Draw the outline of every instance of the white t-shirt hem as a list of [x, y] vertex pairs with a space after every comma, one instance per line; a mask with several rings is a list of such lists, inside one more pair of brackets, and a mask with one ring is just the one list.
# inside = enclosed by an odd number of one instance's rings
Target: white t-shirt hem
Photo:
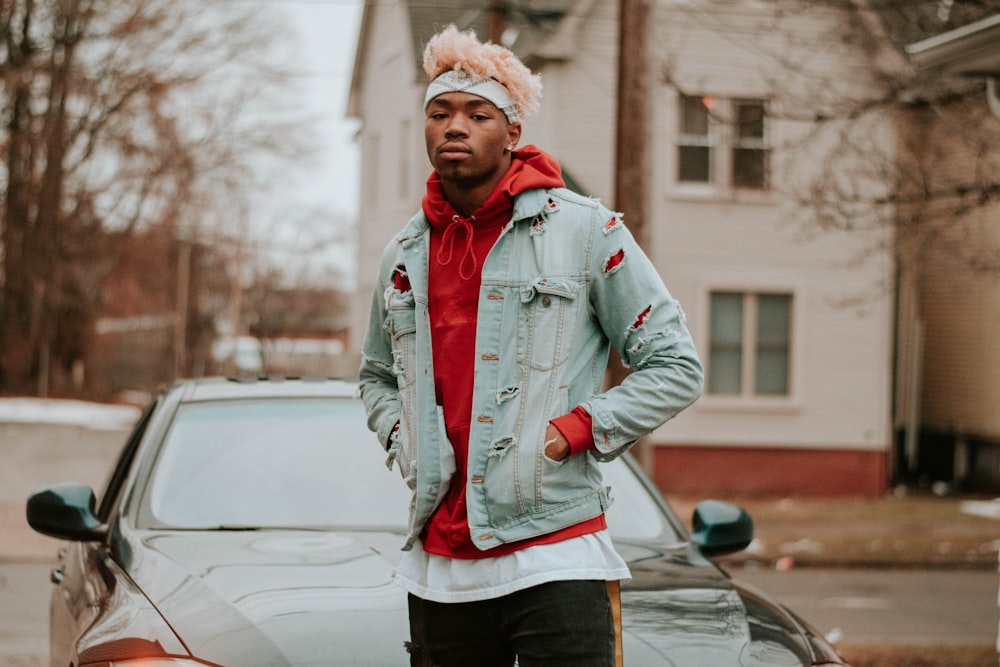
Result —
[[550, 544], [538, 545], [493, 558], [475, 559], [454, 559], [425, 552], [419, 540], [411, 550], [403, 553], [394, 573], [394, 582], [408, 592], [423, 599], [445, 603], [471, 602], [497, 598], [521, 590], [553, 581], [582, 580], [628, 581], [631, 576], [627, 565], [614, 548], [607, 530], [597, 532]]

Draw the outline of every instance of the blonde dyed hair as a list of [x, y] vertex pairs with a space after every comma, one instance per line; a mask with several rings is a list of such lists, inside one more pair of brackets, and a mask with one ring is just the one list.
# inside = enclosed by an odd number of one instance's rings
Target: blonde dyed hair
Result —
[[485, 77], [492, 78], [508, 89], [522, 118], [538, 111], [542, 88], [540, 76], [531, 72], [516, 55], [506, 48], [497, 44], [480, 42], [473, 31], [460, 32], [455, 25], [450, 25], [428, 41], [423, 54], [423, 66], [428, 78], [432, 81], [449, 70], [462, 71], [472, 77], [480, 78]]

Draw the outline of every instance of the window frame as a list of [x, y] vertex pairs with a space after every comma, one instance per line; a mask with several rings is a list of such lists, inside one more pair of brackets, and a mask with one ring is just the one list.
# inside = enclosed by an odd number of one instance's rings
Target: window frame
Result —
[[[673, 104], [674, 116], [674, 138], [671, 148], [672, 177], [669, 190], [678, 195], [725, 196], [745, 198], [771, 198], [774, 194], [774, 130], [769, 101], [766, 97], [738, 96], [727, 97], [705, 93], [700, 95], [677, 93]], [[681, 153], [683, 148], [704, 147], [708, 149], [708, 180], [681, 180]], [[749, 180], [737, 178], [736, 172], [738, 151], [760, 151], [763, 155], [762, 187], [757, 187], [738, 184]], [[708, 129], [704, 135], [685, 132], [685, 112], [687, 100], [704, 99], [707, 112]], [[759, 106], [762, 111], [759, 136], [742, 136], [736, 124], [740, 107]]]
[[[786, 287], [713, 286], [705, 290], [705, 320], [704, 324], [706, 357], [704, 361], [706, 373], [705, 391], [699, 403], [709, 407], [733, 408], [738, 407], [769, 408], [783, 410], [797, 408], [799, 403], [797, 375], [801, 366], [798, 357], [801, 345], [798, 339], [801, 297], [794, 288]], [[786, 368], [786, 392], [781, 394], [770, 394], [758, 393], [756, 372], [760, 353], [758, 342], [758, 309], [760, 296], [782, 296], [787, 298], [787, 327], [785, 360]], [[736, 393], [718, 393], [712, 391], [714, 355], [717, 346], [713, 338], [713, 297], [718, 294], [735, 294], [741, 297], [742, 316], [740, 335], [740, 390]]]
[[[693, 96], [680, 94], [678, 98], [677, 111], [677, 139], [675, 143], [675, 180], [677, 184], [688, 187], [707, 186], [713, 186], [717, 183], [716, 166], [720, 140], [717, 123], [713, 122], [711, 106], [707, 103], [701, 104], [705, 110], [705, 117], [706, 129], [704, 134], [698, 134], [685, 131], [686, 110], [691, 107], [685, 101], [701, 99], [703, 102], [711, 96]], [[682, 160], [681, 153], [683, 148], [698, 148], [707, 150], [707, 180], [681, 180]]]

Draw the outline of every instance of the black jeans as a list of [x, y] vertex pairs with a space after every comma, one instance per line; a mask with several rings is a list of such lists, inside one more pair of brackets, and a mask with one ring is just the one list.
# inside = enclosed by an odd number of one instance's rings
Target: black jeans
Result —
[[512, 667], [516, 657], [519, 667], [613, 667], [616, 663], [616, 619], [621, 618], [615, 613], [606, 581], [559, 581], [543, 584], [491, 600], [463, 603], [437, 603], [409, 595], [411, 642], [408, 646], [411, 667]]

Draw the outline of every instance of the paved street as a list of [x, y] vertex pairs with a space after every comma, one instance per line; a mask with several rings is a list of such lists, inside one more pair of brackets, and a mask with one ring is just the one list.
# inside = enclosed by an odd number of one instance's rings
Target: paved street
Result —
[[47, 665], [48, 651], [48, 599], [51, 588], [48, 577], [52, 565], [41, 563], [0, 563], [0, 665], [7, 667], [40, 667]]
[[835, 570], [805, 568], [783, 572], [768, 568], [755, 570], [734, 569], [730, 572], [733, 577], [766, 592], [789, 607], [824, 634], [837, 636], [846, 643], [939, 644], [964, 644], [995, 645], [1000, 614], [997, 606], [998, 576], [996, 571], [972, 570], [853, 569]]

